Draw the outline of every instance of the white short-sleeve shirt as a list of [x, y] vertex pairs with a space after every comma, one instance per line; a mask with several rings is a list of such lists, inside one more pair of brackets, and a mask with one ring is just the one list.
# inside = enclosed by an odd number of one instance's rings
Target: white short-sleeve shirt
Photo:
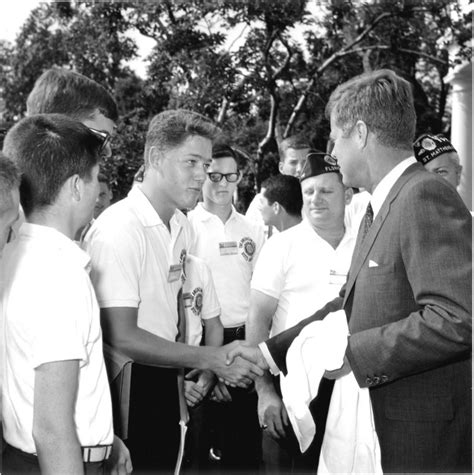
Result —
[[95, 221], [85, 238], [85, 246], [92, 259], [91, 277], [96, 291], [100, 308], [121, 307], [129, 307], [138, 308], [138, 327], [171, 341], [175, 341], [178, 331], [177, 294], [182, 285], [182, 261], [193, 241], [192, 229], [184, 214], [177, 210], [170, 221], [171, 233], [146, 197], [138, 186], [133, 186], [127, 197], [106, 209]]
[[296, 324], [316, 311], [338, 295], [341, 288], [345, 282], [350, 265], [356, 238], [356, 234], [347, 230], [336, 250], [316, 233], [307, 220], [303, 220], [301, 223], [288, 229], [269, 239], [262, 248], [252, 279], [251, 288], [278, 300], [278, 305], [272, 322], [271, 337]]
[[3, 402], [4, 437], [9, 444], [27, 453], [37, 453], [32, 435], [35, 369], [46, 363], [68, 360], [79, 360], [80, 367], [77, 397], [74, 416], [78, 439], [82, 447], [113, 443], [113, 432], [111, 398], [103, 356], [99, 309], [89, 275], [89, 256], [67, 237], [53, 228], [24, 223], [17, 238], [6, 250], [1, 263], [4, 286], [2, 290], [3, 328], [5, 335], [5, 348]]
[[201, 259], [189, 254], [186, 259], [186, 264], [185, 269], [186, 275], [186, 279], [183, 285], [183, 296], [186, 315], [186, 343], [192, 345], [198, 346], [202, 338], [203, 321], [220, 316], [220, 307], [213, 282], [211, 273], [206, 263]]
[[250, 293], [250, 282], [255, 264], [264, 240], [263, 226], [253, 222], [233, 209], [231, 215], [225, 224], [220, 218], [204, 209], [200, 202], [193, 211], [189, 213], [188, 217], [193, 226], [196, 239], [194, 254], [203, 259], [210, 268], [221, 308], [221, 320], [224, 327], [229, 328], [240, 326], [246, 322], [249, 307]]

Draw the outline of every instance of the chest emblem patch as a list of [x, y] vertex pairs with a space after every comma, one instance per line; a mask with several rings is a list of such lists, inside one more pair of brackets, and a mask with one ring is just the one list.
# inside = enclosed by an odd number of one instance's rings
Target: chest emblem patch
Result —
[[248, 237], [244, 237], [240, 240], [239, 245], [239, 250], [240, 250], [243, 257], [246, 261], [251, 262], [255, 253], [256, 249], [256, 246], [255, 242], [250, 238]]

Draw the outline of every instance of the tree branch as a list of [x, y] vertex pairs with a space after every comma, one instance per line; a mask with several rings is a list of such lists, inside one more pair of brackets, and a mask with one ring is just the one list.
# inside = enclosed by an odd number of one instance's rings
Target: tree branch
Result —
[[333, 54], [323, 62], [324, 63], [311, 73], [311, 78], [293, 110], [285, 130], [283, 137], [285, 138], [289, 136], [297, 117], [303, 108], [310, 90], [311, 90], [315, 83], [316, 77], [320, 75], [333, 63], [346, 52], [353, 49], [358, 44], [383, 20], [390, 17], [398, 15], [398, 13], [392, 12], [384, 12], [376, 17], [353, 41]]

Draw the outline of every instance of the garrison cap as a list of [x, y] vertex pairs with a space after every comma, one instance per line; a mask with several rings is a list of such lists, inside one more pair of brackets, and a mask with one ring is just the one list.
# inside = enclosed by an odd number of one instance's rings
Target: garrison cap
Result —
[[300, 176], [300, 182], [308, 178], [326, 173], [340, 173], [340, 168], [337, 163], [336, 159], [331, 155], [327, 153], [312, 149], [308, 153], [306, 157], [306, 161], [302, 172]]
[[423, 134], [415, 140], [413, 146], [416, 159], [424, 165], [441, 155], [447, 153], [456, 152], [455, 148], [447, 138], [441, 135]]

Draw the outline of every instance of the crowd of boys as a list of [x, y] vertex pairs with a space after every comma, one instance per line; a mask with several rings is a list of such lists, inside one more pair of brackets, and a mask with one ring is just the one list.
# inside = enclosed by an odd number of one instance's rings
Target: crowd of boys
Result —
[[[151, 119], [144, 145], [144, 164], [127, 197], [113, 204], [110, 185], [100, 171], [101, 158], [110, 156], [118, 115], [115, 99], [99, 84], [70, 70], [54, 69], [43, 72], [27, 100], [27, 116], [8, 130], [0, 157], [1, 379], [2, 385], [3, 473], [170, 473], [221, 470], [227, 473], [310, 473], [328, 465], [325, 425], [334, 423], [329, 407], [333, 391], [349, 373], [361, 388], [369, 387], [381, 454], [380, 471], [470, 471], [471, 218], [455, 190], [462, 170], [455, 150], [445, 137], [426, 134], [413, 141], [415, 118], [409, 83], [385, 69], [355, 78], [334, 90], [327, 108], [333, 146], [331, 154], [312, 149], [307, 141], [291, 138], [281, 144], [280, 175], [268, 179], [245, 217], [232, 204], [248, 157], [227, 142], [209, 119], [188, 110], [168, 110]], [[286, 352], [304, 326], [341, 309], [348, 315], [349, 333], [341, 370], [326, 373], [310, 406], [317, 430], [310, 448], [302, 455], [281, 393], [278, 373], [287, 373]], [[279, 231], [266, 241], [263, 223]], [[358, 198], [351, 206], [354, 189], [366, 189]]]

